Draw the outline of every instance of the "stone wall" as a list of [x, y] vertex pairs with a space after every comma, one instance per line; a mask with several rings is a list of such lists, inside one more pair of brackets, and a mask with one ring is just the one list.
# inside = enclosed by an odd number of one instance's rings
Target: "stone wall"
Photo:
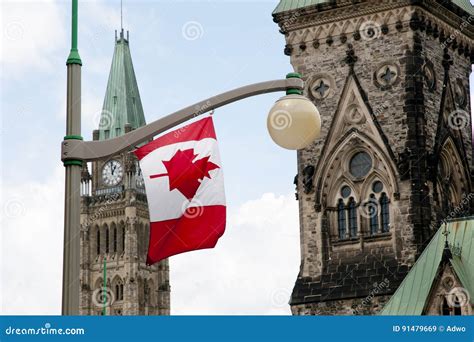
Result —
[[[468, 93], [473, 45], [471, 26], [456, 35], [457, 43], [449, 45], [446, 51], [441, 38], [454, 34], [456, 25], [461, 26], [463, 22], [458, 14], [450, 12], [429, 1], [415, 5], [406, 1], [386, 1], [375, 6], [370, 0], [350, 5], [346, 0], [335, 3], [276, 15], [275, 19], [286, 39], [285, 54], [289, 55], [294, 70], [302, 74], [306, 84], [305, 95], [312, 99], [320, 111], [322, 122], [321, 137], [309, 147], [298, 151], [298, 191], [301, 233], [301, 269], [293, 291], [291, 303], [293, 314], [352, 314], [354, 305], [370, 296], [373, 287], [385, 281], [389, 284], [372, 297], [373, 306], [357, 311], [366, 314], [374, 314], [396, 289], [437, 227], [437, 203], [434, 198], [435, 180], [431, 171], [437, 167], [435, 150], [442, 97], [445, 92], [446, 54], [453, 60], [449, 68], [450, 84], [460, 83]], [[358, 238], [339, 242], [334, 232], [334, 204], [330, 202], [331, 184], [327, 177], [321, 176], [330, 152], [335, 151], [347, 132], [339, 127], [343, 121], [337, 121], [347, 97], [348, 82], [357, 82], [357, 94], [363, 99], [364, 105], [351, 100], [357, 111], [372, 119], [351, 126], [352, 132], [360, 138], [352, 140], [352, 148], [378, 149], [382, 167], [372, 172], [380, 177], [393, 178], [390, 195], [391, 232], [371, 237], [360, 223]], [[470, 118], [460, 118], [469, 120], [461, 129], [466, 162], [462, 167], [469, 179], [472, 156]], [[304, 184], [303, 170], [310, 165], [316, 168], [312, 186]], [[459, 187], [466, 194], [471, 192], [470, 180]], [[469, 100], [455, 107], [469, 113]], [[339, 162], [332, 172], [338, 173], [344, 162]], [[367, 137], [373, 137], [370, 145], [363, 141]], [[341, 141], [334, 138], [334, 130], [341, 136]], [[358, 210], [362, 208], [362, 198]]]

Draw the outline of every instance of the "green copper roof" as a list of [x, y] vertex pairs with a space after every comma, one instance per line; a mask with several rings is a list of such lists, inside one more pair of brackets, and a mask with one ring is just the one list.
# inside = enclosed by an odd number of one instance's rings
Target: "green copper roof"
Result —
[[103, 140], [116, 137], [124, 134], [125, 126], [128, 123], [135, 129], [146, 124], [138, 87], [134, 71], [128, 40], [124, 38], [123, 29], [118, 40], [117, 38], [105, 96], [99, 126], [99, 140]]
[[[381, 313], [383, 315], [421, 315], [426, 303], [441, 262], [445, 243], [444, 227], [442, 226], [432, 239], [401, 284], [384, 308]], [[450, 262], [463, 287], [470, 293], [474, 295], [474, 219], [453, 222], [447, 223], [448, 239], [448, 243], [453, 256]], [[474, 300], [472, 295], [470, 301]]]
[[474, 7], [470, 2], [469, 0], [452, 0], [452, 2], [456, 5], [461, 8], [468, 13], [472, 15], [474, 15]]
[[[320, 4], [329, 3], [331, 0], [280, 0], [280, 1], [273, 13], [274, 14], [293, 10]], [[467, 12], [474, 15], [474, 7], [470, 4], [469, 0], [452, 0], [453, 3]]]
[[314, 5], [321, 4], [329, 2], [329, 0], [281, 0], [280, 2], [274, 11], [273, 14], [279, 13], [302, 8]]

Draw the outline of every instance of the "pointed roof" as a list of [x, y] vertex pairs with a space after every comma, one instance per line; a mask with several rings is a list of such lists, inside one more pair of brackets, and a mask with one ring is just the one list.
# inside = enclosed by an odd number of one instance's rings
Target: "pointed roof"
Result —
[[[439, 270], [443, 263], [443, 255], [447, 258], [457, 276], [461, 282], [463, 287], [470, 293], [474, 293], [474, 219], [470, 218], [462, 221], [456, 221], [447, 223], [447, 242], [451, 253], [446, 253], [445, 248], [446, 238], [444, 234], [444, 226], [440, 227], [438, 231], [423, 252], [399, 287], [381, 312], [382, 315], [420, 315], [424, 313], [425, 306]], [[471, 301], [474, 305], [474, 296], [472, 296]]]
[[115, 38], [115, 47], [105, 96], [99, 126], [99, 140], [103, 140], [123, 135], [125, 131], [125, 125], [130, 124], [133, 130], [146, 124], [138, 87], [134, 71], [129, 45], [128, 36], [128, 31], [126, 40], [122, 28], [119, 39]]

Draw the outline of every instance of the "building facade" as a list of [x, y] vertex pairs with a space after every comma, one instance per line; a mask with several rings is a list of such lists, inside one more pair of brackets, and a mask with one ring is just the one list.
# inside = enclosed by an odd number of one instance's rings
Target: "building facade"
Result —
[[[106, 159], [93, 162], [91, 171], [84, 165], [81, 180], [81, 258], [80, 279], [81, 283], [80, 306], [80, 314], [85, 315], [168, 315], [170, 311], [170, 292], [168, 259], [151, 266], [146, 265], [149, 233], [149, 213], [143, 180], [137, 159], [131, 152], [125, 152]], [[119, 37], [115, 36], [115, 48], [98, 129], [93, 132], [93, 140], [105, 140], [122, 135], [145, 124], [145, 119], [131, 57], [128, 37], [122, 29]]]
[[310, 146], [298, 152], [297, 196], [299, 200], [301, 240], [301, 264], [290, 302], [293, 314], [376, 314], [385, 306], [437, 230], [442, 220], [472, 213], [472, 147], [469, 82], [474, 53], [474, 11], [468, 2], [423, 0], [293, 1], [282, 0], [272, 15], [286, 41], [285, 50], [295, 71], [302, 74], [306, 84], [305, 94], [314, 101], [321, 114], [322, 124], [321, 137]]

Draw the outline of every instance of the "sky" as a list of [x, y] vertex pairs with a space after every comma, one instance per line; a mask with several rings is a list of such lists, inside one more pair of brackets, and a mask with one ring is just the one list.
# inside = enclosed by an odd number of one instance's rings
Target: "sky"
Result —
[[[64, 169], [60, 160], [60, 144], [65, 133], [66, 85], [66, 60], [69, 50], [70, 28], [70, 1], [39, 0], [35, 1], [2, 1], [0, 55], [1, 69], [0, 172], [1, 220], [0, 243], [0, 314], [60, 314], [62, 267]], [[293, 177], [296, 173], [296, 153], [278, 148], [266, 132], [266, 116], [272, 105], [283, 94], [268, 94], [240, 101], [216, 110], [214, 117], [224, 171], [229, 218], [226, 232], [215, 249], [188, 253], [171, 258], [171, 314], [290, 314], [288, 300], [299, 269], [299, 236], [297, 203], [294, 197]], [[280, 78], [292, 70], [288, 57], [283, 54], [284, 39], [270, 16], [278, 1], [144, 1], [124, 0], [123, 15], [124, 30], [130, 30], [130, 47], [147, 123], [209, 97], [246, 84]], [[81, 1], [79, 11], [79, 49], [82, 60], [82, 134], [87, 140], [98, 126], [114, 45], [114, 30], [120, 29], [120, 1]]]

